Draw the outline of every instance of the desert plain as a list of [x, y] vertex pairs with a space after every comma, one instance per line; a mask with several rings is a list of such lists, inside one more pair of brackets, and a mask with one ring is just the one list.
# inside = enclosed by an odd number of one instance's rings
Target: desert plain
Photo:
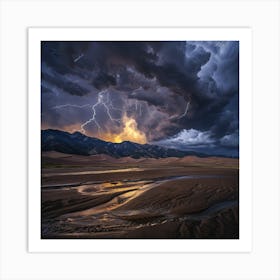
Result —
[[41, 195], [41, 239], [102, 239], [106, 238], [115, 239], [239, 239], [239, 159], [234, 158], [212, 157], [201, 158], [193, 156], [188, 156], [181, 158], [146, 158], [134, 159], [129, 157], [115, 158], [105, 155], [80, 156], [55, 152], [42, 152]]

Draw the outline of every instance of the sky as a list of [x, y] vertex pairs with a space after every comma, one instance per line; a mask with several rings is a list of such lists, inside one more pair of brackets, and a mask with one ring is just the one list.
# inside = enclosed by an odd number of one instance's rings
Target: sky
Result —
[[74, 41], [68, 42], [42, 41], [41, 46], [41, 129], [58, 129], [72, 133], [78, 131], [89, 136], [112, 142], [132, 141], [140, 144], [148, 143], [176, 149], [203, 152], [212, 155], [239, 156], [239, 41], [178, 41], [148, 42], [108, 41], [104, 42], [88, 41]]

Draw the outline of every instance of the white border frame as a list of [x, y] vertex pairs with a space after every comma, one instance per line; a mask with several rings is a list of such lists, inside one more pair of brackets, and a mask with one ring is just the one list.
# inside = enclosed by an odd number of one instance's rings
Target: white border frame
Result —
[[[252, 155], [252, 92], [251, 87], [252, 63], [251, 30], [247, 28], [192, 28], [180, 27], [142, 28], [102, 28], [29, 28], [28, 70], [29, 98], [29, 127], [28, 131], [29, 139], [28, 147], [29, 163], [28, 174], [29, 180], [29, 223], [28, 246], [29, 252], [162, 252], [250, 252], [252, 245]], [[236, 40], [240, 42], [240, 136], [240, 226], [240, 238], [231, 240], [192, 240], [184, 239], [176, 240], [172, 239], [162, 240], [147, 239], [135, 240], [127, 239], [123, 240], [105, 239], [80, 240], [66, 239], [41, 239], [40, 202], [40, 174], [41, 170], [40, 163], [40, 114], [41, 52], [41, 42], [49, 40], [58, 41], [97, 41], [101, 40], [106, 41], [159, 40], [205, 40]]]
[[[0, 280], [89, 280], [96, 279], [109, 280], [114, 279], [123, 280], [140, 279], [171, 280], [242, 280], [280, 280], [280, 179], [279, 175], [280, 165], [279, 149], [280, 137], [280, 86], [279, 82], [280, 72], [280, 5], [279, 0], [169, 0], [131, 0], [127, 1], [111, 0], [92, 1], [84, 0], [0, 0], [0, 123], [1, 135], [0, 139], [1, 149], [0, 156]], [[27, 102], [27, 28], [33, 26], [70, 27], [114, 26], [149, 26], [246, 27], [252, 28], [253, 62], [253, 194], [252, 249], [250, 253], [214, 253], [160, 254], [142, 253], [106, 254], [84, 253], [67, 254], [53, 253], [28, 253], [27, 248]]]

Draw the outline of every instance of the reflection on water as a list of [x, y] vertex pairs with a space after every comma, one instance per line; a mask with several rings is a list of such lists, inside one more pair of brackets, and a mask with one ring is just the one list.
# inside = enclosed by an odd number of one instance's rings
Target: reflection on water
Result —
[[91, 195], [97, 197], [103, 195], [108, 195], [116, 194], [116, 196], [111, 199], [107, 202], [91, 208], [73, 213], [64, 215], [63, 217], [69, 219], [69, 217], [78, 223], [82, 223], [89, 222], [89, 218], [91, 224], [97, 222], [102, 224], [105, 222], [113, 222], [111, 221], [120, 218], [116, 216], [111, 212], [129, 202], [130, 200], [134, 199], [146, 191], [153, 188], [158, 186], [166, 182], [185, 179], [206, 178], [221, 177], [214, 175], [187, 175], [183, 176], [179, 176], [169, 177], [164, 179], [160, 179], [152, 181], [151, 180], [135, 181], [126, 182], [122, 181], [108, 182], [86, 185], [82, 185], [75, 188], [80, 194], [87, 195]]
[[83, 217], [91, 215], [95, 215], [99, 214], [103, 212], [108, 214], [107, 212], [115, 209], [123, 205], [132, 199], [136, 198], [138, 196], [148, 189], [150, 189], [158, 185], [160, 183], [158, 182], [153, 183], [152, 181], [143, 180], [143, 181], [132, 182], [128, 183], [122, 183], [121, 181], [109, 183], [105, 183], [88, 185], [83, 185], [76, 188], [79, 193], [86, 195], [91, 195], [95, 197], [102, 195], [107, 195], [118, 194], [113, 198], [107, 202], [89, 209], [69, 214], [64, 217], [72, 216], [76, 216]]
[[[64, 225], [71, 232], [79, 231], [84, 227], [88, 229], [87, 234], [107, 233], [109, 234], [121, 232], [147, 226], [152, 226], [166, 223], [178, 217], [169, 208], [159, 207], [155, 207], [146, 203], [146, 206], [140, 209], [131, 209], [128, 207], [122, 207], [147, 191], [156, 187], [160, 188], [163, 183], [182, 180], [183, 179], [218, 178], [225, 176], [213, 175], [186, 175], [184, 176], [176, 176], [150, 180], [126, 181], [98, 182], [85, 184], [71, 187], [71, 190], [75, 190], [84, 196], [81, 200], [93, 201], [91, 208], [74, 212], [65, 214], [59, 217], [60, 222], [59, 226]], [[239, 202], [235, 201], [227, 201], [225, 202], [217, 203], [201, 212], [185, 215], [179, 219], [198, 220], [214, 213], [222, 209], [233, 206]], [[60, 189], [65, 189], [64, 184]], [[133, 169], [122, 169], [128, 171]], [[100, 201], [99, 205], [95, 201]], [[119, 170], [114, 172], [119, 172]]]
[[79, 193], [87, 195], [93, 195], [105, 193], [110, 193], [127, 190], [133, 188], [133, 189], [142, 187], [146, 184], [151, 183], [154, 181], [142, 180], [140, 181], [134, 181], [126, 182], [122, 181], [108, 182], [99, 183], [91, 184], [86, 184], [78, 186], [76, 189]]
[[129, 172], [136, 172], [143, 171], [146, 169], [140, 168], [123, 168], [125, 169], [120, 169], [104, 170], [100, 170], [84, 171], [70, 172], [72, 173], [67, 172], [57, 173], [50, 173], [42, 174], [42, 177], [62, 176], [69, 175], [83, 175], [100, 174], [112, 173]]
[[62, 216], [68, 220], [71, 217], [75, 222], [82, 223], [89, 222], [88, 219], [92, 222], [98, 222], [111, 221], [119, 218], [112, 214], [112, 210], [115, 210], [120, 207], [139, 196], [146, 191], [158, 186], [159, 186], [163, 183], [185, 179], [213, 178], [217, 178], [222, 176], [212, 175], [187, 175], [183, 176], [178, 176], [168, 177], [164, 179], [147, 180], [137, 181], [121, 181], [107, 182], [91, 184], [86, 184], [75, 187], [75, 188], [80, 194], [88, 196], [92, 196], [97, 198], [101, 196], [114, 196], [106, 202], [88, 209], [64, 215]]
[[147, 190], [159, 185], [163, 181], [158, 181], [154, 182], [152, 181], [145, 180], [141, 181], [137, 181], [125, 182], [120, 181], [78, 186], [76, 189], [79, 193], [86, 195], [91, 195], [97, 197], [101, 195], [111, 195], [115, 193], [117, 194], [116, 196], [107, 202], [91, 208], [84, 210], [64, 215], [60, 218], [65, 219], [69, 222], [69, 219], [76, 224], [92, 224], [90, 225], [100, 224], [104, 225], [120, 223], [127, 223], [127, 222], [114, 215], [112, 211], [125, 204], [131, 200], [135, 198]]
[[79, 216], [83, 217], [92, 215], [96, 215], [102, 213], [106, 213], [104, 214], [107, 218], [108, 220], [108, 214], [107, 212], [115, 209], [122, 205], [126, 202], [131, 198], [132, 198], [136, 195], [138, 190], [134, 190], [136, 189], [132, 190], [117, 196], [111, 200], [106, 203], [104, 203], [95, 207], [85, 210], [70, 214], [71, 217], [75, 216]]

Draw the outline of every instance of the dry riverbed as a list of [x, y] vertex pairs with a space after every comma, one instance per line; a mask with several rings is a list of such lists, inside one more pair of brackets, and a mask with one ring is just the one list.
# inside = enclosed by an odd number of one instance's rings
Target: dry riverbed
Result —
[[239, 232], [239, 178], [238, 159], [216, 158], [197, 158], [193, 157], [160, 159], [115, 159], [105, 156], [94, 156], [86, 157], [60, 154], [51, 152], [42, 154], [42, 183], [41, 192], [42, 238], [208, 238], [239, 238]]

